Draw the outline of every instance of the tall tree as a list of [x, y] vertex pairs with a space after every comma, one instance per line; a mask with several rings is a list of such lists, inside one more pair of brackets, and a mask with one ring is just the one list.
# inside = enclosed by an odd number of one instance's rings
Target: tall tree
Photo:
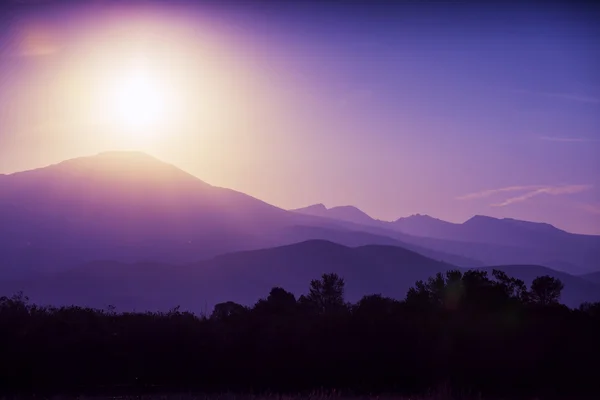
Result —
[[528, 291], [524, 281], [508, 276], [504, 271], [493, 269], [492, 274], [496, 281], [498, 286], [501, 288], [507, 298], [527, 302], [529, 297]]
[[216, 304], [213, 311], [211, 315], [211, 319], [221, 320], [232, 316], [239, 315], [243, 314], [247, 309], [247, 308], [237, 303], [231, 301], [227, 301], [227, 302]]
[[344, 297], [345, 285], [344, 279], [334, 273], [323, 274], [320, 280], [311, 280], [309, 292], [307, 296], [301, 296], [300, 301], [314, 310], [319, 313], [325, 313], [342, 309], [345, 307]]
[[288, 314], [294, 311], [297, 303], [294, 294], [287, 291], [280, 287], [273, 287], [271, 290], [267, 299], [262, 299], [257, 302], [255, 306], [255, 310], [271, 314]]
[[563, 283], [558, 279], [545, 275], [547, 276], [541, 276], [534, 279], [531, 285], [530, 296], [532, 302], [541, 305], [546, 306], [551, 304], [555, 304], [559, 302], [562, 290], [564, 287]]

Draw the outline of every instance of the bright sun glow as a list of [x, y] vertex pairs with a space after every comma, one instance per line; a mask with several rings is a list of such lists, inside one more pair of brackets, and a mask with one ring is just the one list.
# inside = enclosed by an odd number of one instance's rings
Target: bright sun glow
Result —
[[115, 114], [116, 122], [124, 128], [131, 130], [154, 129], [163, 122], [166, 116], [165, 94], [156, 78], [152, 77], [144, 70], [139, 69], [131, 72], [118, 84], [114, 100]]

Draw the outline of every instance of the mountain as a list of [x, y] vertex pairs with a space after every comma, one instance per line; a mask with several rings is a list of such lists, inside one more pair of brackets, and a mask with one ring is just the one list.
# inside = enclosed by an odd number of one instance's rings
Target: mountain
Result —
[[588, 274], [582, 275], [581, 277], [589, 281], [600, 285], [600, 271], [598, 272], [596, 272]]
[[407, 245], [412, 245], [446, 254], [450, 254], [490, 265], [515, 264], [528, 264], [543, 265], [554, 269], [576, 274], [580, 274], [598, 270], [600, 258], [600, 236], [572, 234], [545, 223], [538, 223], [507, 218], [501, 219], [485, 216], [477, 215], [463, 223], [452, 223], [425, 215], [418, 214], [388, 222], [373, 219], [361, 211], [353, 207], [335, 207], [328, 209], [321, 204], [291, 211], [308, 215], [313, 215], [361, 225], [361, 230], [391, 237]]
[[[354, 302], [368, 294], [379, 293], [402, 300], [414, 282], [457, 267], [449, 264], [433, 260], [401, 247], [372, 245], [351, 248], [327, 241], [313, 240], [305, 242], [267, 249], [239, 252], [218, 256], [210, 260], [183, 266], [178, 266], [156, 263], [144, 263], [128, 264], [116, 262], [95, 262], [71, 270], [19, 281], [0, 281], [0, 295], [9, 295], [21, 289], [36, 304], [77, 305], [105, 308], [112, 303], [119, 310], [167, 310], [179, 304], [183, 310], [198, 312], [210, 312], [215, 304], [229, 300], [251, 306], [260, 298], [264, 298], [272, 287], [279, 286], [299, 295], [307, 292], [310, 280], [318, 278], [324, 273], [336, 272], [346, 280], [346, 300]], [[565, 285], [562, 301], [567, 305], [576, 306], [583, 301], [600, 301], [600, 287], [581, 278], [537, 266], [502, 266], [496, 267], [529, 283], [537, 276], [548, 275], [558, 277]]]
[[[379, 245], [387, 245], [398, 246], [416, 252], [429, 258], [467, 268], [483, 267], [485, 264], [478, 260], [421, 246], [411, 242], [420, 242], [422, 238], [410, 237], [390, 231], [363, 226], [359, 226], [349, 223], [342, 226], [346, 229], [335, 229], [322, 227], [308, 226], [296, 226], [282, 230], [278, 233], [281, 240], [288, 243], [293, 243], [296, 239], [300, 238], [330, 241], [350, 247], [354, 247], [372, 244]], [[401, 240], [395, 237], [399, 237], [403, 240]]]
[[508, 218], [501, 219], [484, 216], [475, 216], [461, 224], [450, 223], [425, 216], [416, 216], [398, 219], [393, 224], [395, 229], [409, 235], [452, 241], [454, 244], [435, 249], [478, 259], [490, 264], [537, 264], [577, 274], [597, 270], [600, 259], [600, 236], [572, 234], [548, 224], [517, 220]]
[[412, 235], [417, 236], [429, 237], [445, 239], [452, 239], [455, 231], [458, 224], [456, 224], [441, 220], [427, 215], [416, 214], [411, 216], [400, 218], [390, 224], [393, 229]]
[[184, 266], [176, 266], [157, 263], [144, 263], [128, 264], [108, 261], [91, 263], [77, 268], [32, 279], [0, 283], [0, 294], [10, 294], [22, 289], [34, 303], [62, 305], [75, 304], [84, 306], [105, 307], [111, 303], [120, 309], [165, 310], [177, 305], [198, 312], [206, 309], [211, 310], [215, 303], [230, 300], [249, 305], [266, 296], [272, 287], [280, 286], [298, 295], [307, 292], [310, 281], [320, 277], [323, 273], [336, 272], [345, 278], [347, 283], [347, 300], [356, 301], [366, 294], [378, 293], [402, 299], [411, 285], [417, 280], [455, 267], [449, 264], [436, 261], [400, 247], [371, 245], [352, 248], [326, 241], [313, 240], [295, 244], [267, 249], [233, 253], [219, 256], [207, 261]]
[[561, 280], [564, 285], [560, 301], [565, 304], [571, 307], [577, 307], [584, 302], [596, 302], [600, 301], [600, 284], [591, 282], [579, 276], [575, 276], [548, 268], [534, 265], [510, 265], [506, 266], [487, 267], [482, 269], [487, 271], [490, 277], [493, 269], [498, 269], [503, 271], [508, 275], [522, 280], [529, 286], [536, 277], [548, 275]]
[[[0, 176], [0, 275], [3, 279], [31, 276], [41, 273], [69, 269], [89, 262], [106, 259], [130, 263], [149, 261], [168, 264], [190, 263], [230, 252], [279, 246], [317, 238], [351, 246], [371, 244], [404, 245], [387, 234], [396, 235], [391, 231], [366, 232], [363, 225], [329, 218], [286, 211], [242, 193], [232, 190], [213, 186], [173, 166], [142, 153], [132, 152], [110, 152], [74, 159], [39, 169]], [[482, 266], [477, 261], [420, 247], [424, 254], [465, 266]], [[355, 212], [343, 207], [338, 212]]]
[[329, 211], [324, 204], [321, 203], [301, 208], [289, 210], [292, 212], [308, 215], [318, 216], [319, 217], [330, 218]]
[[35, 170], [0, 176], [0, 278], [10, 279], [69, 269], [89, 262], [106, 259], [129, 263], [152, 261], [167, 264], [183, 264], [211, 258], [219, 254], [279, 246], [314, 239], [326, 240], [349, 246], [359, 246], [371, 244], [401, 246], [431, 258], [463, 267], [481, 267], [485, 265], [536, 264], [574, 273], [597, 271], [600, 248], [597, 237], [571, 234], [543, 224], [478, 217], [461, 224], [454, 224], [424, 216], [415, 216], [393, 222], [375, 220], [355, 207], [347, 206], [329, 208], [319, 205], [289, 212], [234, 190], [213, 186], [173, 166], [142, 153], [130, 152], [107, 152], [95, 156], [78, 158]]
[[100, 258], [112, 258], [125, 261], [138, 261], [140, 257], [153, 260], [190, 261], [236, 249], [252, 248], [258, 235], [290, 224], [288, 212], [236, 191], [212, 186], [173, 166], [141, 153], [112, 152], [67, 161], [44, 168], [5, 176], [0, 183], [0, 258], [5, 267], [38, 269], [62, 263], [70, 265]]
[[431, 216], [417, 214], [409, 217], [397, 219], [393, 224], [394, 228], [407, 234], [418, 236], [423, 236], [441, 239], [470, 242], [486, 243], [511, 246], [545, 248], [551, 242], [560, 240], [573, 243], [578, 241], [600, 244], [600, 237], [572, 234], [554, 227], [550, 224], [525, 221], [508, 218], [500, 219], [487, 216], [476, 215], [462, 224], [448, 222], [430, 217]]
[[295, 209], [291, 211], [296, 213], [340, 220], [362, 225], [384, 226], [385, 222], [374, 219], [361, 210], [353, 206], [341, 206], [333, 207], [328, 209], [322, 204], [316, 204], [303, 208]]

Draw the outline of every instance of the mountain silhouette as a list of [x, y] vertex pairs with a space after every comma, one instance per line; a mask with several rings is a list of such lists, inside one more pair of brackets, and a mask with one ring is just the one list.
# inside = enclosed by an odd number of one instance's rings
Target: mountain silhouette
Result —
[[559, 279], [564, 285], [560, 302], [571, 307], [577, 307], [584, 302], [595, 302], [600, 301], [600, 284], [587, 281], [584, 277], [571, 275], [564, 272], [558, 271], [545, 267], [533, 265], [506, 265], [502, 266], [498, 266], [482, 268], [491, 276], [493, 269], [503, 270], [509, 276], [523, 280], [529, 286], [534, 279], [538, 277], [547, 275]]
[[529, 264], [541, 265], [573, 273], [597, 271], [599, 255], [598, 236], [572, 235], [548, 225], [478, 216], [462, 224], [454, 224], [424, 216], [415, 216], [393, 222], [375, 220], [355, 207], [347, 206], [329, 208], [320, 204], [290, 212], [234, 190], [213, 186], [174, 166], [140, 152], [107, 152], [95, 156], [73, 159], [43, 168], [0, 176], [0, 275], [6, 280], [65, 270], [90, 262], [107, 259], [126, 263], [151, 262], [169, 264], [183, 264], [208, 259], [220, 254], [280, 246], [315, 239], [326, 240], [349, 246], [388, 245], [406, 248], [436, 260], [464, 267], [481, 267], [486, 265]]
[[445, 248], [445, 251], [461, 254], [481, 260], [489, 264], [510, 264], [527, 263], [538, 264], [573, 273], [582, 273], [597, 270], [600, 257], [600, 236], [572, 234], [545, 223], [538, 223], [507, 218], [501, 219], [477, 215], [461, 224], [455, 224], [444, 221], [416, 216], [398, 220], [394, 224], [399, 231], [412, 235], [468, 243], [468, 246], [460, 243]]
[[600, 285], [600, 271], [598, 272], [596, 272], [588, 274], [582, 275], [581, 277], [589, 281]]
[[[405, 233], [417, 236], [432, 237], [446, 239], [451, 239], [457, 224], [452, 223], [435, 218], [428, 215], [415, 214], [415, 215], [400, 218], [392, 223], [393, 228]], [[438, 233], [443, 231], [443, 234]]]
[[[68, 271], [63, 271], [32, 279], [0, 282], [0, 293], [13, 293], [22, 289], [36, 304], [75, 305], [105, 308], [112, 304], [119, 310], [167, 310], [178, 305], [184, 310], [199, 312], [210, 312], [215, 304], [231, 300], [244, 305], [253, 305], [258, 299], [266, 296], [272, 287], [279, 286], [298, 295], [306, 293], [310, 280], [318, 278], [324, 273], [335, 272], [346, 279], [346, 300], [355, 302], [365, 295], [378, 293], [402, 300], [407, 291], [418, 280], [425, 280], [439, 272], [458, 268], [452, 265], [430, 259], [412, 251], [396, 246], [369, 245], [351, 248], [327, 241], [312, 240], [285, 246], [226, 254], [202, 262], [181, 266], [153, 263], [128, 264], [110, 261], [90, 263]], [[600, 286], [583, 279], [543, 267], [526, 265], [493, 267], [525, 280], [529, 284], [536, 276], [549, 275], [560, 278], [564, 285], [562, 301], [567, 305], [578, 306], [582, 301], [600, 301]]]
[[[423, 215], [412, 215], [414, 216], [399, 219], [394, 222], [395, 228], [405, 233], [417, 236], [425, 236], [434, 238], [470, 242], [478, 242], [510, 246], [531, 247], [546, 247], [548, 242], [554, 240], [575, 241], [587, 235], [578, 235], [572, 234], [545, 223], [538, 223], [507, 218], [500, 219], [487, 216], [477, 215], [461, 224], [448, 222]], [[600, 244], [600, 237], [588, 236], [592, 240], [597, 240]]]
[[[365, 213], [360, 222], [353, 218], [352, 223], [361, 224], [361, 230], [391, 237], [403, 243], [429, 249], [445, 254], [460, 256], [489, 265], [516, 264], [536, 264], [575, 274], [580, 274], [598, 270], [600, 255], [600, 236], [574, 234], [559, 229], [549, 224], [524, 221], [507, 218], [501, 219], [485, 216], [477, 215], [463, 223], [452, 223], [425, 215], [418, 214], [388, 222], [371, 219], [367, 221], [364, 217]], [[306, 208], [294, 210], [295, 212], [321, 216], [346, 222], [351, 220], [346, 216], [340, 217], [320, 204]]]
[[446, 252], [435, 250], [429, 247], [420, 246], [421, 238], [411, 237], [391, 231], [357, 225], [350, 223], [343, 224], [343, 229], [315, 226], [294, 226], [279, 232], [280, 239], [287, 243], [292, 243], [297, 242], [299, 238], [331, 241], [340, 244], [347, 246], [354, 247], [372, 244], [379, 245], [389, 245], [402, 247], [420, 254], [432, 259], [463, 267], [473, 268], [485, 266], [484, 263], [475, 259]]
[[66, 161], [48, 167], [5, 176], [0, 183], [0, 223], [3, 227], [1, 235], [0, 259], [4, 265], [33, 269], [60, 264], [71, 265], [100, 258], [112, 258], [125, 261], [151, 260], [190, 261], [237, 249], [253, 248], [256, 235], [291, 224], [288, 212], [236, 191], [212, 186], [173, 166], [141, 153], [113, 152]]
[[366, 225], [383, 226], [381, 221], [374, 219], [364, 212], [356, 207], [352, 206], [338, 206], [327, 209], [323, 204], [316, 204], [307, 207], [291, 210], [293, 212], [302, 214], [334, 219], [350, 222], [357, 224]]
[[[229, 252], [272, 247], [318, 238], [352, 246], [371, 244], [405, 245], [400, 241], [387, 235], [392, 231], [365, 232], [362, 225], [340, 220], [286, 211], [240, 192], [211, 185], [174, 166], [140, 152], [106, 152], [98, 155], [69, 160], [43, 168], [1, 176], [0, 188], [0, 272], [4, 278], [14, 278], [67, 269], [95, 260], [108, 259], [123, 262], [189, 263]], [[482, 266], [478, 261], [417, 246], [412, 248], [432, 257], [465, 266]]]
[[323, 240], [311, 240], [304, 242], [273, 248], [225, 254], [203, 262], [180, 266], [155, 263], [141, 263], [131, 264], [109, 261], [90, 263], [68, 271], [59, 272], [36, 278], [0, 283], [0, 292], [7, 293], [23, 290], [34, 302], [41, 304], [75, 304], [84, 306], [105, 307], [111, 303], [120, 309], [157, 310], [166, 310], [177, 305], [198, 312], [217, 303], [230, 300], [250, 306], [260, 298], [266, 296], [272, 287], [281, 286], [298, 295], [306, 292], [311, 279], [319, 278], [323, 273], [336, 272], [346, 279], [347, 299], [354, 302], [367, 294], [378, 293], [402, 299], [411, 285], [417, 280], [455, 267], [449, 264], [433, 260], [400, 247], [371, 245], [352, 248]]

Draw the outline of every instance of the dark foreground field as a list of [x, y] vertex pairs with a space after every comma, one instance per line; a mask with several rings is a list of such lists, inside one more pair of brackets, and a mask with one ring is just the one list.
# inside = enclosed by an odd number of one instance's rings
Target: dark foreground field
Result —
[[[592, 399], [593, 397], [534, 397], [482, 397], [481, 395], [467, 394], [454, 395], [445, 389], [441, 389], [420, 395], [396, 395], [360, 396], [342, 395], [335, 393], [328, 394], [314, 393], [303, 395], [278, 395], [274, 394], [258, 395], [232, 394], [221, 394], [217, 395], [195, 394], [183, 393], [173, 394], [138, 395], [116, 396], [75, 396], [29, 397], [33, 399], [66, 400], [177, 400], [510, 400], [514, 399], [525, 400], [531, 400], [554, 399], [558, 400], [575, 399]], [[7, 397], [0, 400], [20, 399], [23, 397]]]
[[[366, 296], [354, 305], [344, 300], [344, 279], [331, 273], [310, 282], [308, 293], [297, 298], [282, 288], [274, 288], [251, 308], [232, 302], [218, 304], [210, 316], [199, 316], [174, 309], [167, 313], [118, 313], [114, 309], [100, 310], [71, 307], [54, 308], [30, 304], [25, 296], [0, 297], [0, 397], [71, 398], [84, 394], [88, 396], [153, 395], [133, 398], [194, 398], [227, 400], [334, 399], [539, 399], [598, 399], [600, 392], [598, 372], [600, 325], [600, 304], [585, 304], [574, 310], [559, 303], [563, 283], [548, 276], [536, 278], [529, 289], [523, 282], [496, 270], [490, 277], [485, 271], [451, 271], [414, 284], [402, 301], [376, 295]], [[250, 396], [268, 393], [310, 394], [302, 397]], [[419, 394], [423, 397], [371, 397], [386, 394]], [[155, 396], [161, 393], [185, 393], [171, 396]], [[189, 393], [211, 393], [192, 397]], [[219, 393], [243, 394], [214, 396]]]

